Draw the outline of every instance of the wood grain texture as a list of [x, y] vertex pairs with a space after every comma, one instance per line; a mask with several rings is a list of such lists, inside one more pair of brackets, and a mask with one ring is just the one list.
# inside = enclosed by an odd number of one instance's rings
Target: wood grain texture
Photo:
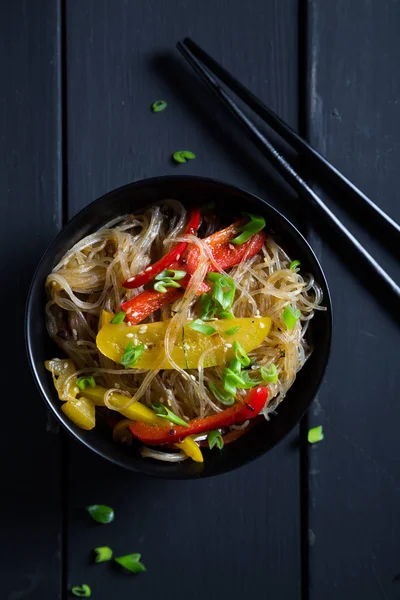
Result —
[[[335, 317], [333, 353], [325, 384], [311, 412], [311, 424], [323, 424], [326, 440], [310, 449], [310, 505], [309, 509], [310, 547], [310, 599], [398, 599], [400, 590], [396, 577], [400, 571], [399, 473], [400, 441], [398, 430], [400, 407], [398, 400], [398, 361], [399, 329], [384, 307], [378, 288], [361, 282], [367, 274], [360, 266], [356, 274], [327, 231], [318, 227], [319, 234], [311, 233], [311, 242], [317, 249], [331, 285]], [[398, 183], [398, 166], [400, 158], [399, 108], [400, 88], [398, 73], [400, 6], [397, 1], [376, 2], [339, 0], [335, 3], [309, 2], [309, 135], [312, 143], [347, 176], [396, 220], [400, 220], [400, 195]], [[399, 281], [400, 273], [394, 262], [373, 239], [374, 223], [370, 220], [368, 233], [343, 212], [350, 208], [339, 197], [334, 209], [342, 215], [367, 246]]]
[[60, 458], [60, 438], [54, 433], [28, 367], [23, 332], [25, 302], [31, 277], [43, 251], [61, 226], [60, 167], [58, 37], [59, 16], [56, 2], [43, 0], [38, 11], [36, 4], [26, 0], [0, 3], [0, 68], [2, 87], [0, 103], [0, 181], [2, 216], [0, 222], [2, 289], [2, 332], [7, 354], [2, 355], [2, 397], [4, 409], [0, 427], [0, 448], [2, 459], [0, 493], [1, 567], [1, 596], [4, 600], [59, 598], [61, 570], [61, 507], [59, 486]]
[[[71, 0], [67, 5], [68, 162], [69, 216], [106, 191], [136, 179], [178, 172], [216, 177], [248, 188], [281, 207], [288, 202], [264, 169], [265, 163], [188, 70], [174, 50], [175, 42], [189, 34], [295, 126], [297, 113], [296, 45], [297, 41], [296, 2], [292, 0], [253, 1], [251, 10], [243, 2], [211, 1], [196, 3], [181, 0], [136, 2], [90, 0], [85, 2]], [[182, 593], [191, 598], [265, 598], [267, 594], [290, 599], [300, 598], [299, 456], [294, 446], [297, 430], [277, 448], [251, 466], [222, 477], [202, 482], [171, 482], [150, 480], [118, 470], [71, 442], [69, 493], [70, 515], [68, 564], [70, 583], [84, 580], [93, 585], [93, 594], [106, 591], [114, 597], [132, 594], [149, 599], [161, 597], [170, 600]], [[109, 566], [88, 568], [86, 563], [91, 548], [104, 542], [112, 546], [116, 553], [141, 552], [149, 573], [136, 578], [123, 577]], [[82, 508], [90, 502], [109, 502], [117, 511], [116, 522], [105, 529], [87, 525]], [[194, 150], [198, 159], [179, 167], [171, 163], [171, 154], [178, 149]], [[152, 114], [150, 104], [161, 97], [170, 104], [164, 113]]]

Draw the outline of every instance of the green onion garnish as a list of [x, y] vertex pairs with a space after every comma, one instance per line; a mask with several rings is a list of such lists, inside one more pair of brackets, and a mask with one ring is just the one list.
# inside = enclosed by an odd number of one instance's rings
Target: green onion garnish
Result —
[[160, 112], [164, 110], [167, 106], [167, 102], [166, 102], [163, 100], [158, 100], [154, 102], [153, 102], [151, 106], [153, 112]]
[[240, 342], [236, 341], [234, 343], [234, 351], [236, 359], [245, 367], [249, 366], [251, 362], [251, 360], [244, 349], [239, 343]]
[[213, 430], [208, 433], [207, 438], [208, 444], [210, 449], [213, 449], [214, 446], [218, 446], [216, 447], [221, 450], [224, 446], [224, 441], [219, 431], [217, 430]]
[[102, 547], [98, 547], [94, 549], [95, 557], [95, 561], [96, 563], [100, 563], [105, 562], [111, 560], [113, 554], [112, 549], [106, 546]]
[[213, 383], [208, 381], [208, 385], [210, 390], [218, 401], [225, 405], [230, 405], [234, 404], [235, 400], [235, 397], [231, 394], [225, 392], [221, 390]]
[[167, 291], [167, 287], [181, 288], [181, 285], [175, 281], [171, 279], [166, 279], [161, 281], [157, 281], [154, 285], [154, 290], [155, 290], [162, 293], [166, 293]]
[[282, 317], [287, 329], [290, 330], [295, 326], [297, 321], [301, 315], [301, 311], [297, 309], [298, 310], [294, 309], [291, 305], [287, 305], [284, 309], [282, 315]]
[[240, 386], [243, 389], [250, 389], [260, 384], [262, 380], [258, 379], [254, 379], [250, 377], [250, 375], [251, 371], [243, 371], [242, 370], [241, 375], [242, 382]]
[[241, 327], [239, 326], [235, 326], [237, 327], [234, 327], [227, 329], [224, 333], [228, 335], [234, 335]]
[[187, 422], [177, 415], [164, 405], [160, 403], [152, 403], [152, 406], [157, 416], [158, 416], [178, 425], [185, 426], [183, 427], [188, 427]]
[[247, 213], [243, 213], [250, 219], [249, 222], [242, 226], [238, 226], [237, 230], [243, 232], [231, 241], [232, 244], [240, 245], [244, 243], [249, 239], [255, 234], [262, 230], [266, 226], [265, 220], [263, 217]]
[[136, 365], [140, 357], [144, 351], [145, 347], [143, 343], [138, 345], [134, 347], [131, 339], [128, 343], [126, 348], [121, 358], [121, 363], [126, 369], [131, 368]]
[[125, 318], [126, 314], [125, 312], [121, 311], [120, 312], [116, 314], [114, 318], [111, 320], [111, 324], [119, 324], [123, 322]]
[[178, 270], [172, 270], [167, 269], [158, 274], [155, 278], [155, 280], [160, 281], [160, 280], [171, 279], [175, 281], [181, 280], [182, 279], [187, 275], [186, 271]]
[[272, 363], [267, 367], [261, 367], [260, 370], [262, 378], [262, 379], [268, 383], [276, 383], [278, 380], [278, 372], [276, 367], [274, 363]]
[[222, 311], [219, 313], [219, 317], [222, 319], [231, 320], [235, 318], [234, 314], [230, 311]]
[[87, 387], [94, 387], [97, 385], [93, 376], [82, 376], [77, 378], [76, 383], [79, 388], [79, 389], [83, 390]]
[[317, 426], [310, 429], [309, 429], [307, 438], [309, 443], [312, 444], [322, 441], [324, 438], [323, 427], [321, 426]]
[[[236, 387], [240, 387], [243, 382], [241, 375], [238, 374], [229, 368], [224, 368], [222, 375], [223, 386], [226, 391], [229, 391], [229, 388]], [[227, 387], [225, 384], [226, 381]], [[235, 391], [232, 393], [236, 393]]]
[[91, 596], [91, 590], [90, 586], [86, 584], [83, 584], [79, 586], [75, 586], [71, 588], [71, 592], [74, 596], [79, 597], [86, 597], [86, 598]]
[[290, 270], [294, 270], [301, 264], [299, 260], [295, 260], [291, 262], [289, 268]]
[[173, 159], [178, 163], [185, 163], [188, 161], [186, 160], [191, 160], [196, 158], [196, 156], [193, 152], [184, 150], [185, 151], [177, 151], [173, 153]]
[[197, 319], [191, 322], [190, 322], [188, 326], [192, 329], [206, 335], [211, 335], [215, 333], [216, 333], [216, 329], [205, 323], [200, 319]]
[[232, 371], [238, 375], [240, 375], [242, 366], [240, 362], [236, 359], [234, 359], [229, 362], [229, 367]]
[[212, 272], [208, 274], [208, 279], [214, 283], [212, 295], [212, 299], [221, 306], [222, 310], [227, 310], [232, 306], [234, 299], [236, 288], [235, 283], [233, 279], [227, 276], [222, 275], [219, 273]]
[[103, 524], [108, 524], [114, 520], [114, 511], [111, 507], [104, 505], [100, 505], [96, 504], [92, 505], [86, 507], [86, 509], [94, 521]]
[[136, 574], [142, 572], [146, 571], [144, 564], [140, 562], [141, 554], [135, 553], [136, 554], [131, 554], [118, 557], [114, 559], [117, 563], [129, 571]]

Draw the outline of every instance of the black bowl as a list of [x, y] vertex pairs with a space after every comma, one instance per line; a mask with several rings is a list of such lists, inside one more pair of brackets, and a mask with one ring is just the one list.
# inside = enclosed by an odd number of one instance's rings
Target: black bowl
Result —
[[[280, 213], [263, 200], [245, 191], [228, 184], [207, 178], [171, 176], [149, 179], [130, 184], [113, 191], [95, 201], [78, 213], [60, 233], [45, 253], [35, 273], [28, 296], [26, 316], [26, 336], [29, 361], [37, 384], [49, 408], [71, 434], [98, 454], [121, 466], [153, 476], [175, 479], [206, 477], [224, 473], [245, 464], [267, 452], [285, 436], [297, 423], [316, 395], [325, 370], [330, 349], [332, 324], [330, 296], [324, 274], [314, 253], [299, 231]], [[46, 331], [44, 314], [45, 298], [44, 286], [46, 277], [65, 252], [78, 241], [116, 216], [136, 211], [166, 198], [175, 198], [189, 205], [215, 201], [218, 212], [227, 216], [246, 210], [263, 214], [267, 222], [267, 229], [290, 256], [300, 260], [303, 272], [311, 272], [324, 291], [324, 304], [329, 310], [317, 312], [310, 325], [308, 336], [316, 349], [299, 374], [287, 397], [271, 420], [256, 426], [249, 433], [220, 451], [205, 451], [205, 460], [202, 465], [188, 460], [182, 463], [166, 463], [142, 458], [136, 446], [129, 448], [113, 443], [109, 428], [98, 426], [92, 431], [84, 431], [76, 427], [60, 410], [61, 403], [54, 388], [50, 374], [45, 370], [44, 361], [60, 354], [60, 350], [53, 344]]]

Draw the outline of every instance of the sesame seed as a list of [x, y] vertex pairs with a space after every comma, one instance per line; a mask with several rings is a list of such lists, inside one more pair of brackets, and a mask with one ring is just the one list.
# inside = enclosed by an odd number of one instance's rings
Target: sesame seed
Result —
[[178, 254], [177, 253], [176, 260], [179, 260], [181, 256], [182, 255]]
[[63, 363], [63, 368], [66, 368], [64, 369], [68, 368], [68, 363], [66, 362]]
[[77, 386], [75, 386], [73, 391], [74, 391], [75, 394], [78, 394], [80, 390], [79, 389]]
[[147, 329], [147, 325], [144, 325], [140, 327], [138, 331], [140, 335], [141, 334], [145, 333], [145, 332]]
[[192, 380], [196, 381], [196, 379], [194, 375], [192, 373], [190, 376]]
[[257, 314], [253, 316], [255, 317], [253, 318], [257, 318], [260, 319], [263, 317], [259, 314]]
[[130, 333], [126, 334], [126, 337], [129, 338], [133, 338], [134, 336], [134, 334], [133, 333]]
[[227, 343], [225, 344], [227, 348], [232, 348], [232, 344], [231, 343]]
[[77, 401], [75, 404], [75, 406], [79, 407], [81, 405], [81, 401]]
[[233, 244], [229, 244], [229, 249], [234, 250], [235, 250], [235, 248]]
[[146, 272], [150, 271], [152, 268], [151, 266], [150, 266], [146, 268], [145, 271]]
[[259, 326], [260, 324], [260, 328], [265, 328], [265, 324], [262, 322], [260, 322]]

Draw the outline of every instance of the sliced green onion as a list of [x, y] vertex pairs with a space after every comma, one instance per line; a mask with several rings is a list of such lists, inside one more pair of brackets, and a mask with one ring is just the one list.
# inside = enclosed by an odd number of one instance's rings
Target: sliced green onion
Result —
[[309, 429], [307, 438], [309, 443], [312, 444], [322, 441], [324, 438], [323, 427], [321, 426], [317, 426], [310, 429]]
[[222, 319], [231, 320], [235, 318], [234, 314], [230, 311], [222, 311], [219, 313], [219, 317]]
[[140, 357], [144, 351], [145, 347], [143, 343], [138, 345], [134, 347], [132, 341], [130, 340], [121, 358], [121, 363], [126, 369], [131, 368], [136, 365]]
[[216, 447], [221, 450], [224, 446], [224, 441], [219, 431], [217, 430], [213, 430], [208, 433], [207, 438], [208, 444], [210, 449], [213, 449], [214, 446], [218, 446]]
[[233, 327], [226, 330], [225, 331], [224, 333], [228, 335], [233, 335], [242, 327], [238, 326], [235, 326], [237, 327]]
[[118, 557], [114, 559], [117, 563], [129, 571], [136, 574], [142, 572], [146, 571], [144, 564], [140, 562], [141, 554], [135, 553], [136, 554], [131, 554]]
[[105, 546], [103, 547], [98, 547], [94, 549], [94, 553], [96, 554], [95, 559], [95, 563], [100, 563], [105, 562], [111, 560], [112, 556], [113, 553], [111, 548]]
[[260, 216], [248, 213], [244, 213], [249, 217], [249, 222], [237, 228], [242, 233], [231, 241], [232, 244], [240, 245], [244, 243], [249, 239], [255, 234], [264, 229], [266, 224], [264, 218]]
[[94, 504], [86, 507], [86, 509], [94, 521], [103, 524], [108, 524], [114, 520], [114, 511], [110, 506]]
[[242, 371], [241, 374], [242, 383], [239, 387], [243, 389], [250, 389], [258, 385], [263, 381], [259, 379], [257, 379], [251, 378], [250, 375], [251, 371]]
[[175, 281], [171, 279], [166, 279], [161, 281], [157, 281], [154, 285], [154, 290], [155, 290], [162, 293], [166, 293], [167, 291], [167, 287], [181, 288], [181, 285]]
[[243, 381], [240, 374], [239, 374], [235, 372], [229, 368], [224, 368], [222, 374], [222, 376], [223, 386], [226, 391], [229, 391], [228, 387], [229, 388], [230, 388], [234, 386], [236, 387], [240, 387]]
[[167, 106], [167, 102], [166, 102], [163, 100], [158, 100], [154, 102], [151, 105], [153, 112], [160, 112], [164, 110]]
[[276, 383], [278, 380], [278, 372], [276, 367], [274, 363], [272, 363], [267, 367], [261, 367], [260, 370], [262, 378], [262, 379], [268, 383]]
[[177, 151], [173, 153], [173, 159], [178, 163], [185, 163], [188, 161], [186, 160], [191, 160], [196, 158], [196, 156], [193, 152], [184, 150], [185, 151]]
[[232, 306], [234, 299], [236, 288], [235, 283], [233, 279], [227, 276], [222, 275], [218, 273], [213, 272], [208, 274], [208, 279], [214, 283], [212, 295], [213, 300], [220, 305], [223, 310], [226, 310]]
[[215, 333], [216, 333], [216, 329], [205, 323], [200, 319], [197, 319], [193, 321], [187, 325], [192, 329], [206, 335], [211, 335]]
[[155, 280], [160, 281], [160, 280], [169, 279], [176, 281], [183, 279], [187, 274], [186, 271], [180, 270], [164, 270], [155, 277]]
[[83, 390], [87, 387], [94, 387], [97, 385], [93, 376], [82, 376], [77, 378], [76, 383], [79, 388], [79, 389]]
[[249, 366], [251, 364], [251, 360], [244, 349], [240, 344], [238, 341], [234, 341], [234, 351], [236, 359], [245, 367]]
[[86, 584], [83, 584], [79, 586], [75, 586], [71, 588], [71, 592], [74, 596], [79, 597], [91, 597], [91, 590], [90, 586]]
[[300, 267], [301, 262], [299, 260], [295, 260], [291, 262], [289, 268], [291, 270], [295, 270], [299, 265]]
[[239, 360], [235, 359], [234, 359], [229, 362], [229, 367], [232, 371], [238, 375], [240, 375], [242, 366]]
[[160, 403], [152, 403], [152, 406], [157, 416], [158, 416], [178, 425], [184, 426], [185, 427], [189, 427], [186, 421], [185, 421], [180, 417], [174, 413], [168, 408], [164, 405]]
[[297, 309], [298, 310], [294, 309], [291, 305], [287, 305], [284, 309], [282, 315], [283, 320], [287, 329], [290, 330], [295, 326], [297, 321], [301, 315], [301, 311]]
[[117, 313], [115, 317], [111, 320], [111, 324], [119, 324], [123, 322], [125, 318], [126, 314], [125, 312], [121, 311], [118, 313]]
[[230, 405], [234, 404], [235, 400], [235, 397], [230, 394], [223, 391], [219, 388], [213, 383], [208, 381], [208, 385], [210, 390], [218, 401], [225, 405]]
[[200, 299], [200, 303], [202, 310], [200, 317], [202, 319], [208, 320], [214, 316], [218, 308], [214, 306], [210, 295], [205, 293], [201, 295]]

